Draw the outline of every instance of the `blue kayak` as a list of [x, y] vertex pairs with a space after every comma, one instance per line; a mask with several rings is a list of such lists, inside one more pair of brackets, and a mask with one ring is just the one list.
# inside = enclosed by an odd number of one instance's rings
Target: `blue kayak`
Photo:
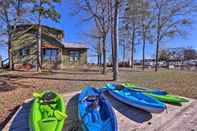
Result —
[[167, 108], [165, 104], [151, 97], [147, 96], [144, 94], [138, 91], [137, 91], [131, 89], [125, 88], [121, 85], [113, 84], [110, 83], [105, 86], [107, 87], [109, 94], [110, 94], [118, 100], [129, 105], [133, 106], [137, 108], [139, 108], [148, 112], [157, 113], [159, 113], [163, 111]]
[[117, 122], [116, 117], [111, 105], [107, 99], [105, 97], [101, 91], [95, 88], [89, 87], [85, 87], [81, 92], [79, 96], [79, 100], [78, 109], [79, 120], [82, 121], [81, 124], [82, 122], [81, 126], [84, 131], [117, 131]]

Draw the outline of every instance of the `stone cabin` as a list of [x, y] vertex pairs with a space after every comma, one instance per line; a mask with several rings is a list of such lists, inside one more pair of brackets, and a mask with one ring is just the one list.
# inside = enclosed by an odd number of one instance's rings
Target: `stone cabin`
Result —
[[[63, 69], [71, 67], [81, 66], [87, 64], [87, 51], [88, 49], [86, 45], [81, 43], [68, 43], [63, 41], [64, 37], [64, 33], [63, 30], [52, 28], [45, 25], [42, 25], [42, 68], [47, 69]], [[13, 54], [13, 61], [15, 69], [30, 68], [30, 69], [35, 68], [36, 68], [37, 62], [37, 37], [38, 27], [39, 26], [35, 25], [30, 24], [32, 25], [20, 25], [16, 27], [16, 39], [13, 40], [11, 45]]]

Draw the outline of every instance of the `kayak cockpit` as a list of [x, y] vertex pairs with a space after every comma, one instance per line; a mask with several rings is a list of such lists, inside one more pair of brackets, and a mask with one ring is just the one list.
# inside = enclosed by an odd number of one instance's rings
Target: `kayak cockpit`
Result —
[[80, 93], [79, 100], [79, 119], [81, 122], [82, 123], [81, 126], [85, 131], [116, 131], [117, 129], [116, 123], [116, 119], [113, 112], [111, 105], [109, 103], [103, 95], [99, 90], [91, 87], [87, 87]]
[[102, 123], [104, 124], [106, 120], [107, 122], [109, 117], [110, 117], [106, 108], [105, 102], [97, 96], [89, 96], [85, 99], [84, 104], [86, 112], [84, 119], [88, 119], [88, 124], [89, 122], [92, 123], [98, 123], [102, 124]]
[[37, 95], [34, 95], [35, 98], [33, 103], [30, 115], [30, 129], [34, 131], [61, 131], [63, 127], [64, 123], [64, 119], [66, 118], [64, 102], [63, 98], [57, 94], [56, 93], [47, 91], [41, 94], [35, 93]]

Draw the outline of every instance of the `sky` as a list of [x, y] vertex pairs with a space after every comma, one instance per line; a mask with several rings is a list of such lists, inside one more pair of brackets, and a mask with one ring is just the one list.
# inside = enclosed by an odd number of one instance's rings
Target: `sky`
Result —
[[[63, 4], [57, 5], [57, 9], [61, 14], [61, 18], [59, 23], [56, 23], [50, 20], [44, 20], [42, 23], [49, 26], [64, 30], [65, 38], [64, 36], [64, 41], [67, 42], [79, 42], [86, 43], [90, 49], [89, 48], [88, 55], [88, 62], [91, 63], [96, 62], [96, 57], [93, 57], [95, 53], [92, 47], [93, 44], [97, 44], [92, 40], [83, 34], [90, 31], [92, 27], [92, 22], [82, 22], [81, 17], [77, 16], [71, 16], [71, 12], [72, 8], [69, 4], [64, 2]], [[190, 33], [186, 38], [175, 38], [166, 42], [161, 45], [162, 48], [167, 48], [186, 47], [191, 47], [197, 49], [197, 42], [196, 44], [197, 38], [197, 18], [195, 18], [195, 22], [196, 21], [190, 30], [189, 29]], [[156, 45], [152, 44], [147, 44], [146, 47], [146, 58], [152, 58], [154, 54]], [[142, 45], [136, 45], [135, 59], [141, 59], [142, 57]], [[7, 58], [7, 48], [4, 46], [0, 46], [0, 54], [3, 58], [3, 59]], [[119, 59], [122, 59], [122, 51], [121, 53], [122, 47], [119, 46]], [[108, 55], [110, 54], [108, 51]]]

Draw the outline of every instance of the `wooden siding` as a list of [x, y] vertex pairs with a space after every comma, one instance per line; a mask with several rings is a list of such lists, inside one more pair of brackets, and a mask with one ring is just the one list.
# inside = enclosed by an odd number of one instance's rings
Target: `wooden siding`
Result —
[[[72, 49], [64, 49], [62, 55], [62, 68], [65, 68], [71, 66], [78, 66], [82, 65], [87, 64], [87, 49], [74, 49], [70, 48]], [[71, 51], [79, 51], [80, 54], [80, 58], [78, 62], [70, 62], [69, 57], [70, 54], [68, 53]]]
[[[76, 49], [69, 48], [65, 48], [63, 44], [58, 40], [53, 37], [50, 36], [52, 35], [42, 34], [42, 48], [57, 48], [59, 52], [58, 54], [58, 58], [57, 63], [55, 63], [47, 61], [42, 61], [42, 66], [43, 68], [52, 69], [56, 69], [65, 68], [71, 66], [78, 66], [82, 65], [87, 64], [87, 49], [82, 48]], [[16, 40], [12, 41], [12, 49], [14, 61], [15, 68], [17, 69], [24, 68], [25, 63], [26, 64], [28, 64], [32, 65], [33, 68], [35, 68], [37, 64], [37, 44], [36, 33], [33, 31], [31, 30], [16, 38]], [[79, 61], [75, 63], [71, 63], [69, 60], [69, 52], [72, 51], [76, 51], [76, 50], [80, 52], [80, 59]], [[27, 48], [29, 53], [27, 55], [23, 56], [21, 54], [19, 50]], [[22, 29], [19, 30], [22, 31]]]
[[[36, 66], [37, 58], [37, 46], [36, 41], [37, 41], [35, 36], [30, 33], [27, 33], [22, 36], [17, 38], [17, 40], [13, 41], [12, 42], [12, 48], [14, 64], [16, 68], [22, 68], [22, 65], [26, 64], [29, 63], [27, 64], [32, 64], [33, 68], [34, 67]], [[20, 50], [25, 48], [28, 48], [29, 50], [29, 54], [25, 56], [21, 56], [20, 54]]]
[[[64, 36], [64, 34], [63, 30], [61, 30], [53, 28], [43, 25], [42, 28], [42, 33], [46, 35], [46, 34], [51, 37], [55, 38], [59, 40], [63, 40]], [[34, 34], [37, 34], [38, 30], [38, 25], [19, 25], [21, 26], [17, 26], [16, 31], [17, 32], [21, 32], [25, 31], [25, 30]]]

